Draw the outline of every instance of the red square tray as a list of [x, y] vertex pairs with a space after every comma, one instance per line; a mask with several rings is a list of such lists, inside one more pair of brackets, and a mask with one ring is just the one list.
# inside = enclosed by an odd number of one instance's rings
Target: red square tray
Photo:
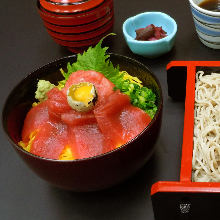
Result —
[[[185, 91], [179, 91], [179, 95], [185, 93], [185, 105], [184, 128], [183, 135], [182, 154], [180, 176], [180, 181], [176, 182], [163, 182], [161, 181], [154, 184], [151, 189], [151, 196], [155, 218], [155, 220], [169, 220], [188, 219], [192, 220], [215, 219], [220, 219], [220, 182], [211, 183], [203, 182], [192, 182], [191, 179], [192, 165], [193, 143], [194, 117], [195, 82], [195, 75], [198, 70], [207, 70], [220, 72], [220, 61], [172, 61], [167, 66], [167, 74], [171, 71], [176, 70], [180, 70], [179, 73], [184, 74], [185, 69], [186, 78], [186, 85]], [[184, 79], [184, 76], [178, 75], [178, 71], [175, 74], [177, 78], [181, 78]], [[181, 86], [184, 90], [183, 86], [176, 85], [177, 91]], [[170, 86], [175, 91], [175, 84]], [[184, 97], [174, 97], [177, 99], [181, 99]], [[169, 79], [168, 81], [168, 90], [169, 90]], [[170, 94], [174, 94], [170, 89]]]

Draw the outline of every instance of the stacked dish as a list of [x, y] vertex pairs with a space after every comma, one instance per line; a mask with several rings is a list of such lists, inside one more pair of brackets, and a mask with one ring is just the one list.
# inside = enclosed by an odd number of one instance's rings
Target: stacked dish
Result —
[[54, 40], [57, 43], [68, 48], [71, 51], [76, 53], [81, 52], [90, 46], [98, 43], [100, 39], [112, 31], [113, 23], [114, 11], [113, 4], [113, 0], [38, 0], [37, 5], [39, 13], [49, 34]]

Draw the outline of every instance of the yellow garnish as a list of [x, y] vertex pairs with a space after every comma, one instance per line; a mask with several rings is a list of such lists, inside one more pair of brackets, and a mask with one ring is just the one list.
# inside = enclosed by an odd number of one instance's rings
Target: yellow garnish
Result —
[[116, 145], [115, 148], [116, 149], [123, 145], [124, 144], [120, 143]]
[[22, 141], [18, 142], [18, 145], [21, 147], [25, 150], [29, 152], [31, 150], [27, 150], [27, 144]]
[[29, 141], [26, 143], [22, 141], [21, 141], [17, 144], [25, 150], [29, 152], [30, 152], [31, 148], [31, 146], [35, 138], [38, 131], [39, 130], [36, 130], [32, 132], [31, 133], [29, 136]]
[[32, 107], [34, 107], [38, 105], [39, 104], [41, 103], [39, 102], [34, 102], [32, 105]]
[[71, 149], [69, 145], [68, 145], [66, 146], [65, 146], [61, 153], [59, 157], [59, 160], [74, 160], [74, 159]]
[[[56, 87], [60, 90], [64, 88], [65, 84], [65, 80], [61, 80], [63, 81], [59, 81], [57, 86]], [[61, 68], [60, 71], [62, 70]]]
[[119, 72], [124, 74], [123, 79], [127, 80], [125, 79], [127, 79], [132, 83], [139, 85], [141, 87], [143, 87], [142, 83], [141, 79], [140, 81], [137, 77], [134, 77], [130, 75], [125, 71], [123, 71]]

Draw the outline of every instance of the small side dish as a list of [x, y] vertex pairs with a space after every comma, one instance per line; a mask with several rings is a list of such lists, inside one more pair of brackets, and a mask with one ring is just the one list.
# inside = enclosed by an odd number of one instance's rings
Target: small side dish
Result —
[[41, 80], [38, 83], [38, 87], [35, 98], [39, 101], [33, 104], [25, 119], [22, 131], [22, 140], [18, 144], [25, 150], [41, 157], [59, 160], [69, 160], [87, 158], [102, 154], [117, 148], [133, 139], [147, 127], [157, 110], [156, 101], [156, 95], [149, 89], [143, 86], [141, 81], [136, 77], [130, 75], [124, 71], [120, 71], [119, 66], [114, 67], [112, 63], [108, 60], [109, 56], [106, 52], [107, 47], [101, 48], [102, 39], [94, 48], [90, 47], [83, 55], [78, 54], [76, 62], [72, 64], [68, 63], [66, 71], [60, 70], [64, 78], [58, 85], [53, 85], [49, 81]]
[[160, 12], [144, 12], [128, 18], [124, 22], [122, 27], [125, 40], [128, 46], [133, 53], [149, 58], [155, 58], [160, 56], [170, 51], [174, 45], [176, 33], [177, 33], [177, 25], [174, 19], [168, 15], [164, 13]]
[[194, 144], [192, 164], [192, 180], [196, 182], [220, 182], [220, 73], [213, 73], [209, 75], [205, 75], [203, 71], [196, 72], [195, 110], [194, 129]]

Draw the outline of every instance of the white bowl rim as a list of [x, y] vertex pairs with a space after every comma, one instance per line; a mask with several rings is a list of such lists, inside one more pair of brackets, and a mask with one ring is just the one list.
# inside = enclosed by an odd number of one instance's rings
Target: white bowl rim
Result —
[[[126, 39], [131, 42], [135, 42], [141, 44], [155, 44], [159, 43], [163, 41], [165, 41], [169, 42], [175, 35], [177, 31], [177, 24], [175, 20], [169, 15], [165, 13], [157, 11], [150, 11], [148, 12], [143, 12], [128, 18], [124, 21], [123, 26], [123, 31], [126, 36]], [[135, 19], [143, 15], [147, 15], [148, 14], [159, 14], [164, 16], [174, 24], [174, 28], [172, 32], [167, 36], [161, 39], [153, 41], [139, 41], [134, 39], [128, 34], [126, 29], [125, 28], [126, 24], [131, 20]]]
[[190, 4], [199, 11], [200, 11], [205, 14], [213, 16], [218, 17], [220, 18], [220, 12], [215, 12], [204, 9], [200, 7], [196, 4], [195, 4], [193, 0], [189, 0]]

